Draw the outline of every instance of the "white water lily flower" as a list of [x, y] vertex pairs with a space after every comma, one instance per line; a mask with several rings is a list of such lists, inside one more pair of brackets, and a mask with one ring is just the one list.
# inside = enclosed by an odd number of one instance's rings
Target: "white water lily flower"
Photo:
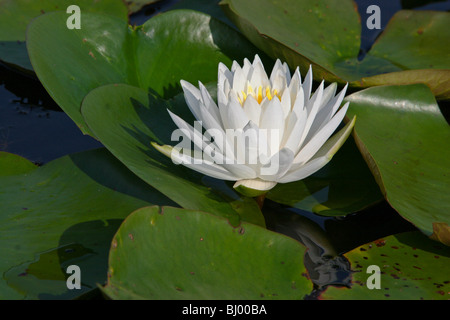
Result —
[[[256, 55], [252, 64], [247, 58], [242, 67], [234, 60], [231, 71], [223, 64], [219, 64], [218, 73], [217, 104], [200, 81], [199, 89], [182, 79], [181, 84], [188, 107], [203, 129], [189, 124], [176, 115], [169, 111], [170, 115], [188, 143], [182, 154], [179, 148], [153, 145], [159, 150], [172, 158], [175, 163], [180, 163], [203, 174], [222, 180], [236, 181], [234, 188], [247, 195], [256, 196], [265, 193], [279, 183], [286, 183], [303, 179], [314, 173], [326, 165], [348, 137], [355, 123], [355, 118], [336, 134], [330, 138], [343, 119], [349, 106], [348, 102], [340, 109], [347, 87], [335, 96], [337, 85], [333, 83], [324, 89], [324, 81], [311, 96], [313, 80], [311, 67], [302, 83], [298, 66], [292, 77], [287, 64], [277, 60], [270, 76], [266, 74], [260, 58]], [[192, 141], [194, 148], [189, 148]]]

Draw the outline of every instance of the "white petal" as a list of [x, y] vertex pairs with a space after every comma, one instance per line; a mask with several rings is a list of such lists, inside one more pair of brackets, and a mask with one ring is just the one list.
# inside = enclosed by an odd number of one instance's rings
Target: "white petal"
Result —
[[263, 191], [267, 191], [273, 188], [277, 183], [275, 182], [270, 181], [266, 181], [259, 179], [252, 179], [250, 180], [240, 180], [235, 183], [233, 187], [235, 189], [239, 187], [239, 186], [243, 186], [250, 189]]
[[284, 140], [281, 147], [288, 148], [293, 151], [295, 156], [298, 152], [300, 147], [301, 139], [306, 123], [307, 118], [305, 108], [298, 113], [299, 114], [292, 112], [287, 120], [289, 125], [287, 127], [285, 134]]
[[266, 73], [262, 64], [263, 63], [254, 63], [253, 67], [250, 71], [248, 75], [250, 83], [254, 90], [256, 90], [261, 86], [263, 89], [270, 85], [270, 83]]
[[[218, 163], [225, 163], [227, 160], [224, 155], [225, 151], [225, 147], [219, 140], [215, 139], [215, 141], [208, 144], [204, 139], [202, 132], [195, 128], [194, 128], [178, 116], [169, 110], [168, 111], [170, 116], [174, 122], [182, 132], [184, 136], [194, 143], [206, 156], [204, 158], [212, 161], [213, 160]], [[225, 138], [225, 133], [220, 129], [216, 129], [221, 137]], [[214, 152], [214, 154], [211, 153]]]
[[[180, 163], [189, 168], [193, 170], [212, 177], [219, 179], [233, 181], [239, 180], [239, 178], [235, 176], [228, 171], [224, 168], [218, 165], [199, 159], [195, 159], [188, 155], [183, 154], [179, 154], [173, 147], [167, 145], [163, 146], [158, 145], [155, 143], [151, 143], [155, 148], [162, 153], [171, 158], [174, 163]], [[202, 162], [197, 164], [196, 162]]]
[[[291, 100], [294, 101], [300, 88], [302, 88], [301, 83], [301, 77], [299, 69], [299, 67], [297, 67], [295, 71], [289, 84], [289, 90], [291, 94]], [[304, 101], [303, 100], [302, 105], [304, 105]]]
[[306, 162], [314, 156], [314, 155], [322, 146], [328, 139], [336, 129], [344, 118], [348, 108], [350, 102], [347, 102], [339, 112], [318, 132], [300, 151], [296, 156], [294, 160], [295, 163], [299, 163], [301, 164]]
[[281, 177], [285, 175], [285, 174], [290, 168], [293, 162], [294, 154], [291, 150], [287, 148], [283, 148], [276, 153], [271, 157], [269, 162], [260, 168], [260, 172], [259, 177], [267, 181], [277, 181]]
[[234, 71], [233, 78], [233, 82], [232, 87], [235, 92], [243, 92], [246, 84], [247, 78], [248, 77], [244, 76], [244, 71], [239, 67]]
[[280, 71], [282, 68], [282, 64], [280, 60], [281, 59], [277, 59], [272, 70], [270, 77], [270, 82], [273, 84], [275, 77], [275, 76], [279, 69]]
[[262, 68], [264, 71], [264, 66], [258, 54], [255, 54], [254, 60], [252, 64], [253, 68], [254, 67], [259, 64]]
[[334, 96], [336, 92], [337, 86], [338, 85], [334, 82], [325, 88], [323, 94], [321, 106], [319, 107], [319, 111], [328, 104], [328, 103]]
[[259, 126], [260, 120], [261, 111], [261, 107], [258, 103], [254, 98], [253, 96], [249, 95], [245, 101], [243, 107], [244, 111], [246, 114], [249, 120]]
[[[281, 103], [285, 118], [288, 116], [291, 111], [292, 107], [290, 93], [288, 90], [284, 90], [284, 91], [281, 97]], [[273, 97], [273, 99], [278, 99], [278, 97]]]
[[322, 157], [315, 159], [300, 167], [294, 171], [290, 172], [278, 180], [278, 182], [282, 183], [286, 183], [294, 181], [301, 180], [311, 175], [319, 170], [329, 162], [329, 160], [325, 157]]
[[268, 101], [266, 97], [261, 106], [262, 110], [260, 124], [259, 128], [267, 130], [269, 146], [270, 146], [270, 155], [275, 154], [280, 148], [281, 141], [283, 137], [285, 124], [284, 118], [284, 113], [282, 109], [281, 102], [277, 99], [273, 99]]
[[224, 109], [224, 113], [221, 108], [221, 114], [223, 123], [225, 129], [241, 129], [248, 123], [249, 119], [244, 111], [242, 107], [236, 98], [232, 96], [232, 92], [230, 92], [229, 100], [228, 105]]
[[251, 63], [246, 57], [244, 60], [244, 64], [242, 68], [244, 77], [247, 81], [250, 72], [252, 69], [253, 68]]
[[206, 129], [217, 128], [222, 128], [221, 118], [217, 115], [210, 113], [207, 108], [202, 101], [203, 100], [200, 91], [191, 84], [185, 81], [181, 80], [181, 84], [184, 92], [184, 96], [190, 110], [194, 116], [197, 120], [202, 122], [202, 126]]
[[280, 69], [277, 70], [273, 78], [273, 80], [271, 80], [272, 90], [276, 90], [280, 93], [284, 93], [286, 86], [287, 88], [287, 83], [286, 76], [284, 70], [283, 71], [281, 66]]
[[[297, 92], [297, 95], [295, 96], [293, 101], [294, 101], [292, 108], [292, 112], [294, 112], [298, 115], [296, 116], [300, 116], [300, 114], [304, 114], [302, 112], [303, 110], [307, 111], [306, 110], [304, 107], [304, 96], [303, 89], [301, 86]], [[292, 95], [291, 98], [292, 100]]]
[[304, 82], [302, 86], [304, 93], [305, 101], [305, 105], [307, 105], [309, 100], [310, 100], [312, 87], [313, 80], [312, 69], [311, 64], [305, 77]]
[[224, 81], [226, 79], [228, 80], [229, 84], [232, 84], [233, 79], [233, 75], [231, 71], [227, 68], [227, 66], [221, 62], [219, 63], [218, 72], [218, 85], [220, 86]]
[[207, 110], [214, 118], [221, 127], [223, 128], [219, 110], [216, 104], [212, 98], [208, 91], [203, 84], [199, 81], [199, 86], [202, 99], [203, 103]]
[[310, 104], [304, 107], [308, 111], [306, 125], [299, 143], [303, 144], [308, 134], [312, 124], [318, 111], [321, 101], [323, 93], [323, 89], [324, 81], [322, 81], [322, 82], [318, 89], [315, 93], [313, 97], [308, 103]]
[[223, 167], [232, 174], [240, 179], [253, 179], [257, 177], [255, 170], [250, 167], [250, 166], [243, 164], [238, 164], [236, 163], [230, 164], [224, 163], [226, 164], [220, 165]]
[[354, 126], [357, 117], [353, 117], [353, 119], [346, 124], [344, 128], [343, 128], [326, 142], [310, 161], [303, 165], [293, 164], [290, 171], [283, 177], [279, 179], [279, 182], [286, 183], [303, 179], [314, 173], [319, 170], [324, 166], [331, 160], [333, 156], [339, 149], [344, 143], [349, 136]]
[[291, 80], [291, 76], [289, 67], [287, 63], [285, 61], [283, 64], [283, 67], [285, 75], [287, 86], [289, 86]]
[[184, 93], [186, 98], [186, 94], [189, 93], [189, 95], [192, 99], [193, 101], [197, 100], [201, 100], [201, 97], [200, 90], [190, 83], [184, 80], [180, 80], [180, 83], [182, 87]]
[[237, 61], [233, 61], [231, 71], [234, 75], [234, 72], [237, 70], [235, 69], [241, 68], [238, 62]]
[[336, 96], [331, 99], [318, 113], [311, 127], [305, 142], [308, 142], [318, 131], [322, 129], [334, 115], [341, 104], [344, 98], [347, 87], [347, 84], [342, 91]]

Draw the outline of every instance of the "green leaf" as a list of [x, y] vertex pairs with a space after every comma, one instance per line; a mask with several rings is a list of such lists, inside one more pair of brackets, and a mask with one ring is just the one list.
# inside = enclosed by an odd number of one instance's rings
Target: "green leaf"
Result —
[[429, 11], [400, 11], [395, 14], [382, 34], [361, 62], [358, 58], [360, 44], [361, 22], [355, 4], [352, 0], [333, 1], [285, 0], [253, 0], [247, 1], [223, 0], [221, 4], [229, 17], [254, 44], [273, 58], [279, 58], [286, 61], [293, 68], [299, 66], [304, 73], [312, 63], [316, 81], [323, 79], [344, 83], [348, 82], [354, 87], [365, 87], [386, 84], [408, 84], [421, 82], [427, 84], [438, 98], [450, 99], [450, 53], [448, 40], [450, 36], [450, 13]]
[[90, 133], [80, 113], [80, 106], [83, 98], [91, 90], [102, 85], [116, 83], [124, 83], [152, 91], [167, 99], [181, 92], [180, 80], [183, 79], [192, 83], [217, 81], [218, 63], [222, 62], [230, 67], [233, 59], [241, 61], [246, 57], [252, 57], [257, 51], [246, 39], [235, 30], [205, 14], [187, 10], [175, 10], [157, 16], [149, 20], [143, 25], [134, 29], [128, 26], [124, 21], [108, 16], [103, 16], [87, 13], [83, 14], [83, 26], [81, 30], [69, 30], [65, 27], [66, 15], [62, 13], [47, 14], [33, 21], [28, 30], [28, 48], [33, 66], [39, 78], [52, 97], [85, 133]]
[[[426, 86], [418, 84], [405, 86], [383, 86], [366, 89], [348, 96], [344, 101], [350, 101], [350, 106], [347, 113], [349, 117], [356, 115], [358, 119], [354, 129], [354, 138], [388, 202], [399, 214], [422, 230], [428, 236], [432, 235], [435, 224], [442, 223], [441, 238], [446, 240], [446, 244], [450, 245], [449, 231], [450, 219], [450, 202], [448, 196], [450, 189], [450, 150], [447, 145], [450, 140], [450, 129], [439, 108], [431, 92]], [[448, 238], [442, 237], [446, 233]]]
[[[0, 272], [3, 276], [0, 282], [0, 299], [63, 299], [72, 298], [96, 287], [97, 283], [106, 282], [107, 257], [112, 237], [125, 217], [138, 208], [152, 204], [167, 205], [175, 205], [173, 202], [138, 179], [105, 149], [98, 149], [63, 157], [48, 163], [43, 166], [31, 168], [32, 164], [19, 156], [5, 153], [0, 153], [0, 233]], [[73, 263], [81, 268], [81, 290], [68, 290], [66, 286], [66, 268]], [[14, 168], [15, 163], [20, 165]]]
[[[427, 238], [419, 232], [407, 232], [381, 239], [361, 246], [343, 255], [349, 260], [353, 271], [351, 288], [329, 286], [319, 298], [326, 299], [353, 300], [367, 299], [374, 300], [445, 300], [449, 299], [450, 285], [447, 272], [450, 261], [450, 249]], [[378, 266], [380, 270], [380, 289], [368, 289], [367, 284], [372, 284], [373, 280], [368, 278], [376, 275], [373, 271], [368, 273], [367, 268], [372, 265]]]
[[206, 299], [210, 300], [223, 299], [301, 299], [312, 291], [312, 284], [308, 279], [302, 258], [306, 250], [301, 244], [292, 239], [245, 222], [238, 228], [233, 228], [223, 219], [206, 213], [166, 207], [162, 208], [153, 206], [141, 209], [131, 214], [123, 223], [113, 240], [109, 258], [109, 273], [107, 286], [101, 289], [112, 299]]
[[0, 177], [25, 173], [32, 171], [36, 169], [36, 165], [35, 165], [30, 161], [26, 159], [7, 152], [0, 151]]
[[384, 199], [370, 171], [360, 154], [352, 138], [348, 139], [330, 162], [322, 169], [310, 176], [302, 180], [285, 184], [279, 184], [267, 194], [267, 198], [273, 201], [326, 216], [340, 216], [359, 211]]
[[229, 186], [223, 181], [204, 176], [181, 165], [175, 165], [172, 160], [158, 151], [151, 145], [152, 141], [165, 144], [177, 144], [171, 141], [172, 132], [177, 128], [170, 117], [166, 109], [168, 108], [180, 116], [190, 112], [184, 100], [179, 98], [168, 101], [159, 99], [142, 89], [123, 84], [119, 85], [107, 85], [93, 90], [84, 99], [82, 107], [82, 113], [89, 127], [104, 145], [135, 174], [184, 208], [195, 210], [200, 210], [226, 217], [232, 225], [239, 225], [240, 219], [260, 225], [264, 225], [264, 218], [255, 201], [251, 198], [241, 197]]
[[[29, 23], [36, 17], [49, 12], [60, 11], [64, 12], [65, 21], [72, 15], [65, 12], [70, 5], [76, 5], [80, 7], [81, 15], [84, 19], [84, 14], [90, 12], [102, 13], [111, 15], [127, 21], [127, 9], [123, 1], [119, 0], [22, 0], [2, 0], [0, 3], [0, 60], [20, 69], [27, 72], [32, 72], [32, 67], [28, 57], [27, 50], [25, 45], [26, 29]], [[82, 29], [84, 26], [84, 21], [82, 21]], [[67, 29], [66, 24], [63, 25]]]

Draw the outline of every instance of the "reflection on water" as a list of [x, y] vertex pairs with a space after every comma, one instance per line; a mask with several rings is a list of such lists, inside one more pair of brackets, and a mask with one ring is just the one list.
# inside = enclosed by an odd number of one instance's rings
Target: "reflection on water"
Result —
[[385, 202], [359, 212], [342, 217], [325, 217], [306, 211], [285, 206], [266, 200], [263, 212], [268, 229], [288, 236], [300, 242], [308, 248], [304, 258], [304, 262], [314, 286], [314, 290], [308, 298], [315, 299], [328, 285], [351, 287], [351, 283], [353, 270], [351, 265], [343, 254], [363, 244], [388, 235], [402, 232], [416, 230], [411, 224], [403, 219]]
[[67, 291], [66, 280], [70, 275], [65, 272], [68, 266], [74, 264], [78, 264], [83, 261], [91, 258], [97, 254], [90, 249], [86, 248], [79, 244], [74, 243], [66, 245], [38, 254], [35, 260], [26, 262], [10, 269], [4, 275], [7, 284], [24, 295], [26, 299], [69, 299], [77, 296], [92, 289], [91, 286], [81, 282], [81, 290]]

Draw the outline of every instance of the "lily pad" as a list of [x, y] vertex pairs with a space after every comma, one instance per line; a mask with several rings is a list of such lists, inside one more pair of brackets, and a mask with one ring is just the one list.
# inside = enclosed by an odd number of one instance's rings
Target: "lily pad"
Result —
[[290, 238], [244, 222], [239, 228], [233, 228], [222, 218], [206, 213], [175, 208], [154, 206], [140, 209], [132, 214], [126, 219], [113, 239], [109, 259], [108, 283], [102, 290], [112, 299], [206, 299], [210, 300], [223, 299], [303, 299], [312, 289], [312, 284], [308, 278], [302, 259], [306, 249], [298, 242]]
[[450, 128], [443, 116], [430, 90], [425, 85], [418, 84], [405, 86], [383, 86], [366, 89], [355, 93], [347, 97], [344, 101], [351, 101], [347, 116], [351, 117], [356, 115], [358, 119], [354, 129], [354, 137], [359, 149], [363, 155], [388, 202], [400, 215], [423, 231], [426, 235], [434, 237], [449, 245], [450, 203], [448, 195], [450, 191], [450, 150], [447, 145], [450, 140]]
[[171, 140], [172, 132], [177, 128], [170, 117], [167, 108], [178, 114], [184, 115], [190, 113], [182, 95], [175, 99], [168, 101], [158, 98], [142, 89], [124, 84], [106, 85], [93, 90], [84, 99], [82, 107], [82, 113], [91, 130], [106, 147], [135, 174], [184, 208], [209, 212], [229, 219], [231, 224], [235, 226], [242, 220], [260, 225], [265, 225], [264, 219], [258, 206], [252, 198], [242, 197], [223, 181], [204, 176], [181, 165], [175, 165], [172, 160], [158, 151], [150, 143], [154, 141], [159, 144], [174, 144]]
[[[428, 239], [419, 232], [409, 232], [387, 237], [361, 246], [349, 252], [344, 255], [350, 262], [353, 271], [351, 288], [330, 286], [321, 294], [320, 299], [356, 300], [363, 299], [380, 300], [448, 300], [450, 289], [450, 280], [448, 270], [450, 259], [450, 248]], [[380, 288], [368, 288], [377, 283], [368, 277], [379, 275]], [[369, 266], [379, 266], [379, 274], [372, 271], [367, 272]]]
[[102, 85], [114, 83], [124, 83], [152, 91], [165, 98], [169, 98], [182, 91], [179, 81], [183, 79], [192, 83], [217, 81], [217, 69], [220, 61], [231, 67], [232, 59], [241, 61], [246, 57], [252, 57], [258, 51], [241, 34], [223, 23], [205, 14], [188, 10], [173, 10], [150, 19], [145, 24], [136, 28], [129, 27], [125, 21], [110, 16], [87, 13], [83, 15], [83, 28], [79, 30], [68, 30], [65, 26], [67, 16], [63, 13], [51, 13], [38, 18], [31, 23], [27, 35], [28, 39], [27, 44], [33, 66], [38, 77], [52, 97], [80, 128], [85, 133], [90, 133], [80, 113], [81, 100], [93, 89]]
[[[93, 12], [108, 14], [122, 19], [128, 21], [127, 8], [122, 0], [79, 0], [75, 1], [71, 0], [2, 0], [0, 3], [0, 60], [15, 67], [17, 67], [27, 72], [32, 73], [32, 67], [29, 60], [25, 43], [26, 37], [26, 29], [29, 23], [36, 17], [48, 12], [63, 11], [66, 20], [72, 15], [65, 12], [70, 5], [78, 5], [84, 19], [84, 13]], [[84, 20], [81, 27], [84, 28]]]
[[[107, 257], [111, 240], [123, 219], [136, 209], [153, 204], [166, 205], [177, 205], [137, 178], [106, 150], [103, 148], [63, 157], [39, 167], [16, 155], [0, 152], [0, 271], [3, 275], [0, 281], [0, 299], [51, 299], [72, 298], [96, 287], [97, 283], [106, 282]], [[66, 286], [67, 273], [66, 268], [70, 265], [78, 265], [81, 270], [81, 290], [68, 290]]]
[[286, 61], [292, 67], [299, 65], [304, 73], [312, 63], [316, 81], [323, 79], [344, 83], [348, 82], [354, 87], [366, 87], [384, 84], [399, 84], [426, 83], [438, 98], [450, 99], [450, 53], [448, 40], [450, 36], [450, 13], [444, 12], [403, 10], [396, 13], [366, 56], [360, 62], [358, 58], [362, 25], [353, 0], [333, 1], [284, 0], [279, 1], [269, 0], [253, 0], [247, 1], [223, 0], [221, 4], [229, 17], [249, 40], [272, 57], [276, 57]]
[[319, 214], [325, 216], [340, 216], [359, 211], [384, 199], [375, 180], [355, 144], [353, 139], [349, 139], [334, 156], [332, 161], [322, 169], [310, 176], [302, 180], [285, 184], [279, 184], [267, 194], [267, 198], [276, 202]]

